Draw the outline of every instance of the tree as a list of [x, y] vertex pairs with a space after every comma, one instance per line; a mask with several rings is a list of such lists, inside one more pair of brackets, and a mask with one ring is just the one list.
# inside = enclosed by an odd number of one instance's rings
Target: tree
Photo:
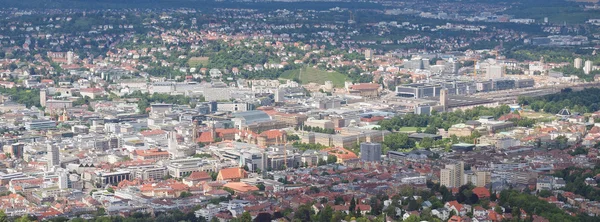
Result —
[[412, 148], [416, 145], [415, 144], [414, 140], [410, 139], [407, 134], [401, 133], [394, 133], [384, 136], [386, 137], [383, 143], [388, 148], [393, 151], [396, 151], [400, 149], [405, 149]]
[[272, 218], [271, 214], [264, 212], [261, 213], [260, 212], [254, 220], [255, 222], [270, 221], [272, 220]]
[[189, 192], [183, 191], [185, 192], [181, 192], [179, 197], [182, 198], [184, 198], [189, 197], [194, 195], [190, 192]]
[[499, 214], [502, 214], [503, 212], [502, 207], [498, 206], [497, 205], [494, 209], [495, 212]]
[[345, 203], [345, 202], [342, 196], [336, 196], [334, 202], [335, 205], [344, 205]]
[[350, 202], [349, 209], [350, 214], [353, 215], [354, 213], [354, 211], [356, 207], [356, 201], [354, 197], [353, 196]]
[[328, 204], [324, 209], [319, 212], [318, 217], [318, 221], [321, 222], [330, 222], [333, 217], [333, 210]]
[[337, 163], [337, 156], [333, 155], [328, 155], [327, 159], [327, 163], [330, 164]]
[[8, 222], [8, 220], [7, 216], [3, 210], [0, 210], [0, 222]]
[[241, 222], [252, 222], [252, 217], [249, 212], [245, 211], [247, 212], [244, 212], [241, 216], [239, 220]]
[[370, 214], [373, 215], [378, 215], [382, 213], [383, 206], [382, 206], [380, 201], [378, 200], [384, 200], [384, 198], [379, 198], [376, 196], [374, 196], [370, 198], [370, 202], [371, 210]]
[[410, 211], [414, 211], [419, 209], [419, 205], [417, 201], [413, 198], [410, 198], [409, 202], [408, 200], [408, 205], [407, 210]]
[[422, 219], [418, 216], [416, 215], [412, 215], [407, 218], [408, 219], [403, 220], [403, 222], [420, 222], [421, 220]]
[[432, 134], [436, 134], [437, 132], [437, 128], [431, 125], [429, 126], [425, 129], [424, 133]]
[[294, 215], [294, 219], [297, 219], [301, 221], [312, 221], [311, 218], [311, 217], [314, 213], [312, 209], [311, 205], [307, 204], [303, 205], [301, 205], [296, 211]]
[[15, 222], [29, 222], [34, 221], [28, 216], [30, 215], [23, 215], [23, 216], [18, 218], [18, 219], [15, 220]]
[[331, 219], [330, 222], [337, 222], [341, 221], [344, 217], [345, 216], [343, 212], [341, 211], [335, 211], [333, 214]]
[[549, 197], [553, 195], [552, 192], [551, 192], [548, 190], [543, 190], [539, 192], [539, 196], [545, 198]]
[[426, 138], [423, 138], [419, 144], [420, 147], [423, 148], [431, 148], [433, 146], [433, 142], [434, 142], [432, 138], [428, 137], [424, 137]]

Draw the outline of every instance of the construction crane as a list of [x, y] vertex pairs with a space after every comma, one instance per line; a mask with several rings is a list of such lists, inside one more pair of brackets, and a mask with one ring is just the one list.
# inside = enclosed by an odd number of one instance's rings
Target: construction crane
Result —
[[284, 165], [287, 170], [287, 147], [288, 143], [286, 142], [284, 146], [283, 153], [284, 151]]
[[473, 77], [476, 78], [477, 76], [477, 68], [478, 60], [475, 58], [471, 59], [472, 62], [473, 60]]

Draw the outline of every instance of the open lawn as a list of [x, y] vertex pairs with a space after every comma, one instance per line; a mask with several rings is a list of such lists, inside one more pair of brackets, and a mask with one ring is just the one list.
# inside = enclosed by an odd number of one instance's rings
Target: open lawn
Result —
[[399, 132], [409, 133], [410, 132], [416, 132], [418, 128], [419, 127], [403, 127], [399, 129]]
[[551, 114], [539, 112], [529, 111], [524, 111], [523, 113], [522, 111], [520, 115], [523, 117], [525, 117], [533, 119], [555, 119], [556, 117], [556, 116]]
[[191, 57], [188, 61], [188, 65], [191, 67], [196, 67], [201, 64], [204, 66], [207, 66], [209, 62], [209, 57]]
[[295, 79], [295, 78], [299, 79], [302, 84], [315, 83], [324, 84], [325, 81], [332, 81], [334, 87], [343, 87], [344, 83], [348, 78], [344, 75], [335, 71], [326, 71], [310, 67], [305, 67], [301, 69], [303, 70], [298, 69], [286, 71], [279, 77], [285, 79]]

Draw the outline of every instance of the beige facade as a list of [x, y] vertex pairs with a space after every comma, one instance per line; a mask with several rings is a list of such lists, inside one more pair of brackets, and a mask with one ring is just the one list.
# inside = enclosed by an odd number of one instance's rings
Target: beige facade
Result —
[[334, 124], [332, 121], [328, 120], [318, 120], [310, 119], [306, 121], [304, 125], [307, 126], [314, 127], [318, 127], [324, 129], [334, 129]]
[[455, 187], [459, 187], [463, 185], [464, 183], [464, 162], [460, 161], [455, 164], [447, 164], [444, 170], [443, 168], [440, 172], [440, 184], [450, 188]]
[[448, 135], [450, 136], [454, 135], [458, 137], [462, 137], [471, 136], [472, 133], [474, 129], [470, 126], [463, 124], [457, 124], [455, 125], [454, 125], [448, 129]]

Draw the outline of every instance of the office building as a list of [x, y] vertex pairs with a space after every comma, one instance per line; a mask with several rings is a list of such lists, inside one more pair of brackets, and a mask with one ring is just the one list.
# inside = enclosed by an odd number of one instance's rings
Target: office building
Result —
[[24, 148], [25, 144], [23, 143], [13, 143], [15, 144], [8, 145], [4, 145], [3, 148], [4, 153], [8, 153], [14, 159], [19, 159], [23, 158]]
[[448, 104], [448, 89], [445, 89], [445, 88], [441, 90], [440, 95], [440, 105], [441, 105], [444, 112], [448, 111], [447, 110]]
[[449, 188], [458, 187], [462, 186], [464, 183], [464, 162], [460, 161], [454, 164], [447, 164], [444, 170], [443, 168], [440, 172], [440, 184]]
[[416, 106], [415, 109], [414, 113], [418, 115], [430, 115], [431, 113], [432, 107], [430, 105], [424, 104], [425, 105], [420, 104]]
[[51, 120], [33, 120], [30, 122], [26, 122], [25, 125], [26, 130], [41, 130], [52, 129], [56, 129], [56, 122]]
[[486, 79], [493, 79], [502, 78], [504, 75], [504, 68], [500, 65], [491, 65], [487, 67]]
[[581, 69], [583, 66], [583, 60], [580, 58], [576, 58], [574, 61], [574, 67], [577, 69]]
[[47, 155], [48, 167], [51, 168], [55, 166], [59, 166], [60, 164], [60, 155], [58, 146], [54, 144], [47, 144]]
[[118, 171], [116, 172], [95, 172], [96, 180], [96, 182], [102, 185], [110, 184], [115, 185], [124, 180], [131, 180], [131, 172], [129, 171]]
[[379, 143], [375, 143], [365, 142], [360, 144], [360, 158], [362, 161], [371, 162], [381, 161], [381, 144]]

